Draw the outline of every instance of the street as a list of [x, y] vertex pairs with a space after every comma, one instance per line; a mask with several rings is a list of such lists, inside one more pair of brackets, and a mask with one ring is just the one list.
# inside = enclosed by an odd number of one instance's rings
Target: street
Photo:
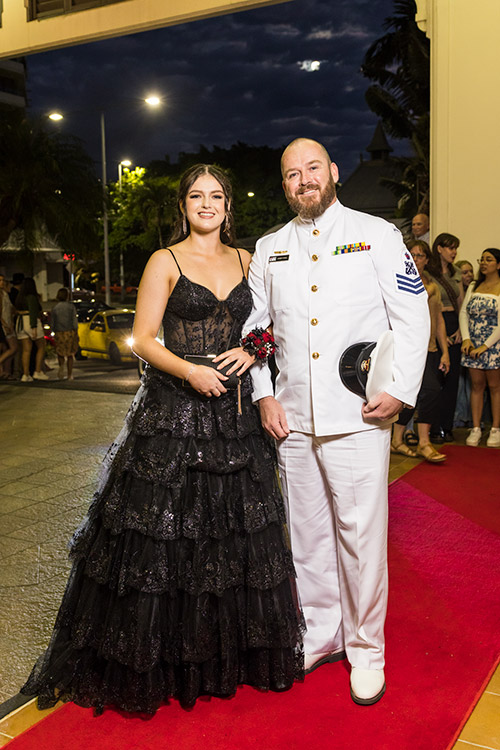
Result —
[[58, 365], [56, 359], [50, 359], [46, 362], [52, 369], [46, 373], [49, 377], [49, 381], [40, 381], [36, 380], [31, 383], [22, 383], [18, 381], [9, 381], [9, 385], [13, 385], [22, 388], [47, 388], [52, 389], [103, 392], [112, 393], [135, 394], [140, 384], [137, 362], [129, 363], [124, 363], [118, 366], [113, 365], [108, 360], [94, 359], [76, 360], [73, 367], [74, 380], [57, 380]]

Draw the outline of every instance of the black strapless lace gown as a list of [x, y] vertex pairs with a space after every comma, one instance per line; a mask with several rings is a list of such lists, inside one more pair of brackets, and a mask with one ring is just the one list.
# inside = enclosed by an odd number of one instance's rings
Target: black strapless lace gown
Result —
[[[295, 597], [293, 564], [286, 539], [284, 514], [276, 477], [274, 449], [261, 429], [258, 412], [250, 401], [251, 382], [247, 372], [242, 380], [242, 414], [238, 413], [236, 392], [229, 392], [218, 398], [206, 398], [183, 386], [179, 380], [148, 366], [121, 433], [107, 454], [100, 485], [86, 519], [72, 540], [71, 553], [74, 562], [48, 650], [35, 667], [21, 692], [39, 697], [39, 708], [52, 706], [58, 698], [100, 710], [109, 705], [129, 711], [152, 713], [172, 695], [189, 707], [200, 695], [229, 696], [241, 682], [263, 689], [284, 690], [303, 675], [302, 621]], [[235, 287], [225, 301], [219, 301], [210, 291], [181, 275], [170, 297], [164, 316], [165, 345], [181, 357], [187, 353], [218, 353], [236, 345], [253, 302], [245, 279]]]

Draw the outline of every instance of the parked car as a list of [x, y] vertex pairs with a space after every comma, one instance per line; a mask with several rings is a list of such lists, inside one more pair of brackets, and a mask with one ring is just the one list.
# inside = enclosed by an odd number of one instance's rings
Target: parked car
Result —
[[93, 299], [91, 300], [85, 300], [75, 301], [74, 303], [77, 310], [77, 314], [78, 322], [89, 322], [96, 313], [105, 310], [114, 309], [105, 303]]
[[128, 309], [111, 309], [97, 311], [88, 322], [80, 322], [78, 326], [80, 349], [80, 355], [84, 357], [102, 359], [109, 359], [114, 365], [118, 365], [125, 361], [134, 362], [136, 358], [132, 351], [132, 330], [134, 318], [134, 310]]
[[76, 303], [82, 301], [95, 302], [95, 292], [92, 290], [76, 287], [71, 290], [71, 301]]
[[[110, 284], [110, 292], [116, 294], [121, 294], [121, 285], [117, 282], [113, 282], [115, 283]], [[126, 294], [133, 294], [138, 292], [138, 286], [126, 285], [125, 290]], [[106, 290], [105, 284], [101, 287], [101, 291], [104, 293]]]

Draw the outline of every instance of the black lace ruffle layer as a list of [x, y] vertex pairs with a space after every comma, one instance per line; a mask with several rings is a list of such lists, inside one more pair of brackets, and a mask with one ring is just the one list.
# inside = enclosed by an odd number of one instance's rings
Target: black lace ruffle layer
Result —
[[38, 695], [40, 708], [55, 704], [58, 697], [100, 710], [109, 704], [128, 711], [153, 712], [171, 696], [190, 706], [202, 695], [232, 696], [238, 684], [246, 683], [262, 689], [284, 690], [302, 676], [301, 617], [294, 595], [293, 566], [286, 540], [281, 496], [278, 489], [273, 450], [260, 427], [258, 415], [248, 396], [242, 398], [242, 415], [237, 414], [234, 392], [210, 401], [180, 387], [173, 378], [149, 369], [128, 415], [125, 428], [105, 460], [101, 482], [86, 519], [73, 538], [71, 553], [74, 563], [49, 648], [21, 691], [29, 695]]

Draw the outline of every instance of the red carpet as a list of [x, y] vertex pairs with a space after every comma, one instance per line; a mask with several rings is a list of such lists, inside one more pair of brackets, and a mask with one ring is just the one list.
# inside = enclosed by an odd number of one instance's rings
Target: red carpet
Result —
[[109, 710], [96, 719], [91, 711], [68, 704], [9, 744], [9, 750], [71, 749], [76, 750], [255, 750], [448, 750], [498, 662], [500, 610], [500, 536], [494, 532], [500, 515], [492, 503], [492, 487], [498, 488], [498, 454], [493, 450], [446, 447], [449, 458], [446, 466], [421, 465], [390, 486], [390, 578], [391, 586], [387, 624], [387, 692], [381, 702], [371, 707], [355, 706], [349, 697], [348, 672], [343, 662], [323, 667], [285, 694], [263, 694], [243, 686], [233, 700], [200, 700], [191, 712], [183, 711], [175, 702], [164, 707], [150, 720], [127, 717]]

